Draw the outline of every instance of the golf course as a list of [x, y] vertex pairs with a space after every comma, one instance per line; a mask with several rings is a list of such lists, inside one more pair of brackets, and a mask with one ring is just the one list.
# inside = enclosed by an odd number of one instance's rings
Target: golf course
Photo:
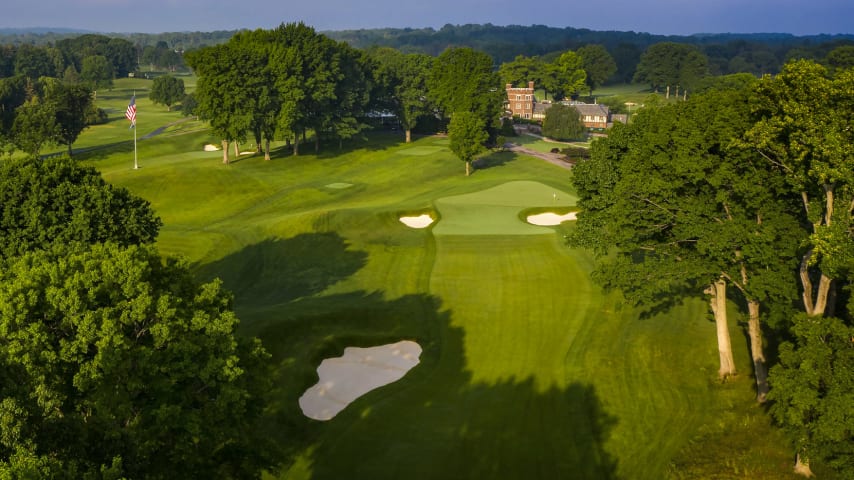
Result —
[[[575, 211], [570, 171], [539, 159], [507, 151], [484, 153], [470, 178], [444, 136], [417, 136], [408, 145], [400, 132], [370, 131], [343, 144], [322, 144], [319, 153], [307, 142], [295, 157], [281, 144], [274, 144], [271, 161], [249, 152], [222, 164], [222, 151], [206, 151], [204, 146], [220, 144], [201, 121], [189, 120], [147, 100], [145, 79], [120, 79], [113, 90], [98, 93], [99, 106], [109, 112], [110, 122], [86, 130], [74, 148], [99, 147], [74, 156], [99, 170], [106, 180], [148, 200], [164, 223], [156, 244], [164, 255], [184, 257], [200, 280], [220, 279], [233, 296], [242, 334], [258, 337], [271, 355], [273, 382], [263, 433], [281, 454], [281, 466], [264, 474], [269, 479], [530, 479], [791, 478], [792, 450], [754, 398], [750, 358], [737, 307], [732, 306], [731, 329], [739, 375], [722, 383], [718, 378], [716, 334], [706, 303], [692, 298], [665, 312], [643, 313], [628, 306], [617, 292], [605, 292], [589, 277], [595, 261], [590, 251], [569, 248], [563, 238], [575, 222], [542, 227], [525, 222], [528, 213]], [[420, 362], [398, 380], [364, 394], [328, 421], [311, 420], [300, 410], [299, 397], [318, 381], [318, 367], [324, 359], [340, 357], [347, 347], [372, 347], [407, 340], [421, 345]], [[123, 110], [136, 90], [139, 138], [166, 126], [160, 134], [138, 141], [139, 169], [134, 170], [133, 136]], [[400, 217], [428, 215], [435, 221], [425, 228], [411, 228]]]

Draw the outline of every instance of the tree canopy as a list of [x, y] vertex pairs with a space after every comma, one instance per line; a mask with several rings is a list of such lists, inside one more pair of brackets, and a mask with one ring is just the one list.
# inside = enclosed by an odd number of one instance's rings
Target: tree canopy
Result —
[[148, 202], [132, 195], [127, 190], [107, 184], [97, 171], [90, 167], [83, 167], [66, 157], [55, 157], [42, 160], [35, 158], [0, 162], [0, 204], [4, 205], [0, 212], [0, 257], [10, 257], [55, 244], [115, 242], [124, 245], [153, 242], [161, 225], [160, 219], [155, 216]]
[[219, 281], [198, 286], [186, 265], [172, 260], [164, 262], [153, 247], [123, 247], [110, 243], [91, 246], [57, 245], [0, 262], [0, 376], [0, 474], [10, 478], [249, 478], [259, 476], [262, 454], [250, 440], [260, 404], [257, 398], [265, 387], [256, 367], [267, 357], [260, 344], [236, 336], [237, 319], [231, 310], [231, 297], [221, 290]]
[[151, 86], [149, 97], [154, 103], [161, 104], [167, 106], [167, 110], [171, 112], [171, 106], [182, 100], [185, 94], [185, 88], [183, 80], [170, 75], [165, 75], [154, 79]]
[[550, 138], [563, 141], [570, 140], [578, 140], [583, 138], [586, 130], [582, 121], [581, 116], [577, 109], [573, 107], [557, 103], [553, 105], [546, 111], [542, 129], [544, 135]]
[[467, 111], [455, 112], [451, 120], [448, 131], [450, 142], [450, 149], [459, 159], [465, 162], [466, 168], [466, 176], [469, 176], [471, 172], [471, 164], [474, 157], [479, 153], [485, 149], [484, 144], [488, 139], [488, 135], [485, 124], [479, 116], [472, 112]]

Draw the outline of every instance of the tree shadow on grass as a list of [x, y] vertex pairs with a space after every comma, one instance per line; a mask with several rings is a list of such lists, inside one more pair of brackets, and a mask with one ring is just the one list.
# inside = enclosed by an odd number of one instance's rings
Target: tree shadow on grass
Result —
[[472, 162], [473, 167], [477, 170], [482, 170], [491, 168], [504, 166], [508, 163], [516, 160], [517, 156], [515, 153], [508, 151], [503, 151], [501, 152], [493, 152], [487, 155], [481, 157]]
[[234, 293], [237, 307], [250, 305], [256, 308], [285, 303], [321, 292], [330, 286], [354, 274], [366, 264], [368, 256], [366, 252], [350, 249], [348, 244], [338, 233], [309, 233], [285, 239], [271, 239], [248, 246], [222, 259], [199, 267], [198, 272], [203, 279], [221, 278], [226, 288]]
[[[572, 383], [565, 387], [538, 385], [534, 378], [510, 378], [492, 383], [474, 382], [465, 365], [464, 330], [451, 324], [452, 313], [442, 309], [438, 298], [421, 294], [386, 300], [381, 292], [356, 292], [344, 295], [306, 298], [292, 303], [281, 319], [271, 319], [257, 331], [272, 355], [276, 371], [265, 433], [279, 446], [281, 456], [300, 455], [300, 472], [287, 470], [294, 465], [282, 464], [281, 478], [349, 479], [436, 478], [479, 478], [524, 479], [537, 478], [616, 479], [617, 462], [604, 446], [617, 420], [605, 411], [592, 385]], [[303, 417], [297, 398], [317, 380], [316, 368], [324, 358], [340, 356], [346, 346], [375, 346], [403, 339], [416, 340], [423, 348], [421, 363], [397, 382], [374, 390], [353, 402], [329, 422], [319, 422]]]

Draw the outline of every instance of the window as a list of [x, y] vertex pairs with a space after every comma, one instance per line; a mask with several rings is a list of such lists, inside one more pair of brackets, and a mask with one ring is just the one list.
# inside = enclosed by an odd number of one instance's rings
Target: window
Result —
[[527, 100], [531, 100], [531, 95], [526, 95], [525, 98]]
[[521, 110], [522, 109], [521, 104], [522, 103], [516, 103], [516, 108], [517, 110]]
[[519, 100], [521, 100], [521, 95], [518, 95], [517, 93], [516, 98], [517, 102]]

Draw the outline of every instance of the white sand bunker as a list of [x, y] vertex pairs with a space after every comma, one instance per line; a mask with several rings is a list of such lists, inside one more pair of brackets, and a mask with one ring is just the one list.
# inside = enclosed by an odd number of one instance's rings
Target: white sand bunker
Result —
[[527, 216], [527, 222], [534, 225], [543, 226], [553, 226], [569, 220], [576, 220], [576, 216], [577, 212], [570, 212], [564, 215], [560, 215], [550, 212], [534, 215]]
[[323, 421], [331, 419], [353, 401], [368, 392], [398, 380], [419, 363], [422, 349], [417, 343], [410, 341], [402, 341], [397, 343], [367, 348], [347, 347], [342, 357], [330, 358], [323, 360], [317, 370], [319, 377], [318, 383], [308, 389], [298, 400], [304, 414], [310, 418]]
[[217, 146], [212, 144], [206, 144], [204, 147], [204, 151], [218, 151], [221, 149]]
[[432, 217], [426, 214], [419, 215], [421, 216], [416, 216], [400, 217], [400, 221], [409, 227], [418, 229], [425, 228], [432, 224], [435, 221]]

